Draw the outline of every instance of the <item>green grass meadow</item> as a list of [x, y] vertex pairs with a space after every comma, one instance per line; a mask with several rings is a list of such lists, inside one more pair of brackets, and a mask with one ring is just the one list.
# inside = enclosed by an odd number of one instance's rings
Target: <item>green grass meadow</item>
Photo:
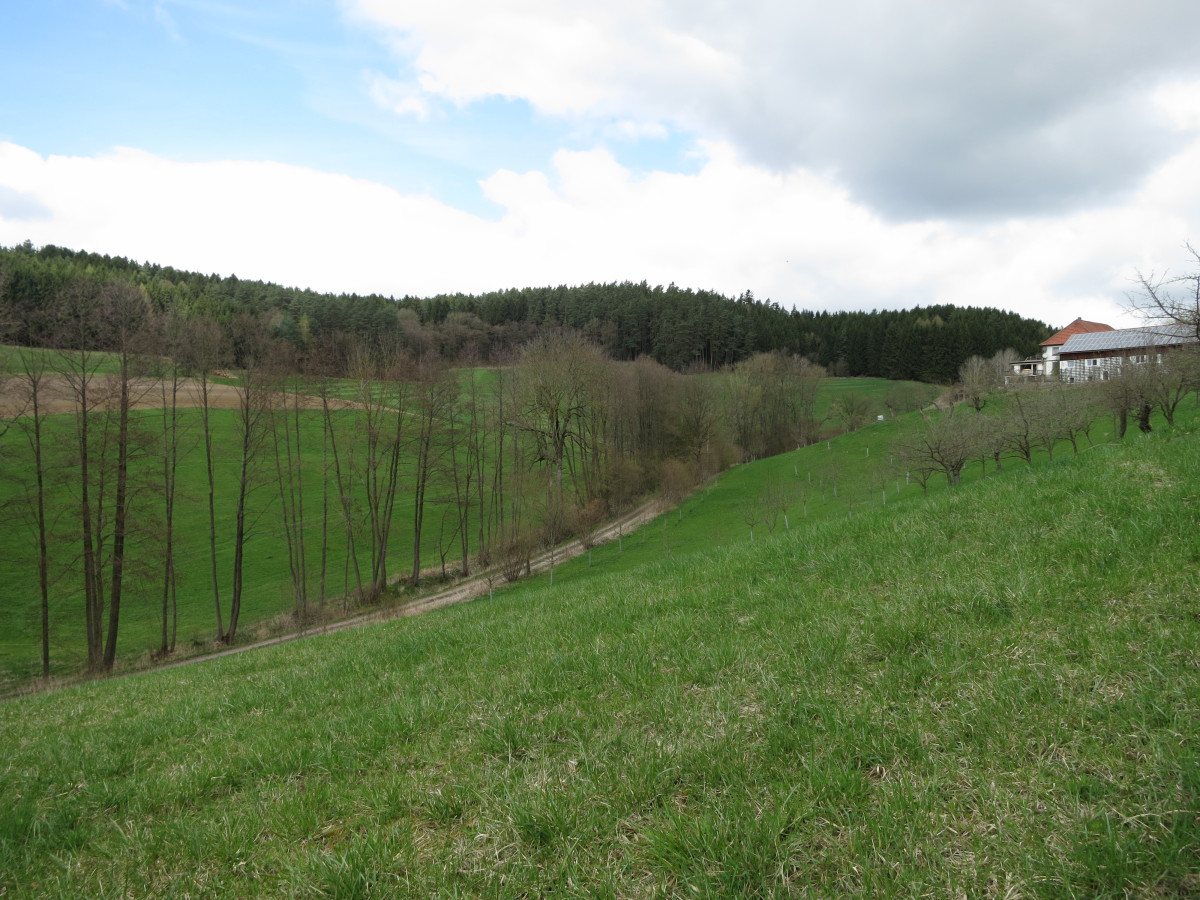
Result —
[[[1008, 898], [1183, 897], [1200, 895], [1200, 466], [1194, 405], [1177, 427], [977, 478], [956, 490], [905, 486], [885, 505], [865, 500], [750, 539], [720, 490], [766, 483], [769, 465], [807, 483], [810, 455], [884, 453], [881, 427], [722, 475], [718, 484], [644, 532], [606, 561], [562, 566], [551, 589], [543, 576], [477, 601], [417, 617], [200, 663], [23, 697], [0, 706], [0, 895], [27, 897], [985, 897]], [[688, 527], [704, 535], [705, 550], [683, 538]], [[669, 555], [654, 527], [676, 533]]]

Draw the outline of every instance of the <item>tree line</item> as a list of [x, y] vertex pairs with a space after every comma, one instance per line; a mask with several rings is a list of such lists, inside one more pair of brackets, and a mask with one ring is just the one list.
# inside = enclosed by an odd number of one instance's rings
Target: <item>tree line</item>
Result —
[[[835, 374], [952, 383], [963, 360], [1012, 347], [1021, 355], [1032, 355], [1051, 330], [1046, 324], [996, 309], [939, 305], [897, 311], [821, 312], [787, 309], [746, 292], [735, 298], [708, 291], [634, 282], [515, 288], [474, 295], [448, 294], [425, 298], [320, 293], [230, 276], [207, 275], [52, 246], [35, 248], [28, 243], [0, 250], [0, 265], [9, 272], [6, 301], [22, 314], [52, 300], [64, 285], [85, 271], [103, 279], [121, 278], [144, 289], [155, 309], [227, 322], [239, 314], [261, 319], [274, 337], [286, 339], [304, 353], [316, 340], [334, 348], [344, 368], [358, 339], [391, 335], [417, 356], [435, 351], [446, 359], [502, 360], [543, 330], [574, 329], [619, 361], [648, 357], [678, 372], [694, 368], [717, 370], [767, 351], [804, 356]], [[26, 344], [39, 343], [34, 317], [21, 314], [14, 340]]]

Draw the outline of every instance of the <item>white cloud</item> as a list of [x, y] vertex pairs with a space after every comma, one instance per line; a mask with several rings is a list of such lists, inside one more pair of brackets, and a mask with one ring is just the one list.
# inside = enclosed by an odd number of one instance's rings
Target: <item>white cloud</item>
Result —
[[422, 86], [459, 104], [498, 95], [525, 98], [541, 111], [555, 115], [614, 114], [637, 121], [661, 118], [663, 110], [643, 101], [648, 89], [657, 94], [665, 92], [672, 101], [684, 102], [736, 76], [741, 64], [734, 56], [693, 33], [674, 28], [658, 17], [654, 4], [617, 0], [603, 4], [578, 1], [516, 0], [505, 3], [470, 0], [432, 4], [397, 3], [392, 0], [349, 0], [343, 3], [354, 20], [385, 28], [396, 51], [425, 75]]
[[1152, 109], [1152, 93], [1162, 83], [1195, 80], [1200, 68], [1190, 37], [1200, 28], [1200, 5], [1169, 0], [1099, 0], [1091, 4], [1015, 0], [1002, 4], [948, 3], [943, 0], [845, 0], [837, 4], [749, 0], [735, 5], [702, 0], [453, 0], [423, 4], [392, 0], [341, 0], [350, 18], [384, 34], [407, 66], [422, 74], [422, 89], [461, 104], [495, 95], [523, 98], [544, 114], [659, 124], [736, 146], [743, 158], [786, 172], [798, 166], [835, 174], [854, 196], [897, 218], [1005, 216], [1052, 212], [1112, 201], [1178, 148]]
[[669, 129], [660, 122], [642, 122], [626, 119], [607, 126], [602, 130], [605, 137], [622, 141], [637, 141], [642, 139], [659, 140], [666, 140], [670, 135]]
[[1175, 82], [1160, 86], [1154, 93], [1152, 98], [1155, 108], [1164, 116], [1174, 129], [1181, 131], [1193, 131], [1200, 130], [1200, 82]]
[[369, 97], [380, 107], [403, 116], [412, 115], [420, 122], [428, 120], [430, 113], [429, 101], [417, 87], [387, 77], [378, 73], [367, 73]]
[[704, 164], [693, 174], [655, 172], [637, 179], [604, 150], [558, 153], [549, 172], [498, 171], [481, 184], [486, 196], [505, 210], [499, 221], [484, 221], [424, 195], [404, 195], [379, 184], [277, 163], [238, 161], [182, 163], [124, 147], [99, 158], [42, 156], [15, 144], [0, 144], [0, 196], [18, 197], [40, 216], [0, 214], [0, 243], [11, 245], [27, 239], [187, 268], [333, 291], [425, 296], [444, 291], [476, 292], [513, 286], [630, 279], [716, 290], [733, 296], [747, 289], [788, 306], [831, 309], [891, 308], [939, 302], [1000, 307], [1062, 325], [1077, 316], [1120, 324], [1119, 302], [1136, 268], [1160, 270], [1176, 260], [1179, 246], [1200, 224], [1200, 141], [1171, 161], [1126, 205], [1066, 217], [1013, 219], [989, 227], [934, 220], [894, 225], [852, 200], [844, 189], [802, 169], [783, 174], [747, 162], [726, 142], [703, 144]]

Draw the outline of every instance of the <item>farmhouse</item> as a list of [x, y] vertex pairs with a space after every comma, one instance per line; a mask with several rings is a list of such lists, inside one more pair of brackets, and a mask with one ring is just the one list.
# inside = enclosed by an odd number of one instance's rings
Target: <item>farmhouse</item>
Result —
[[1018, 376], [1033, 377], [1058, 375], [1060, 350], [1074, 335], [1114, 331], [1113, 327], [1106, 324], [1086, 321], [1077, 317], [1073, 322], [1041, 343], [1042, 356], [1019, 361], [1013, 364], [1013, 374]]
[[1197, 342], [1196, 330], [1191, 326], [1175, 324], [1127, 329], [1080, 333], [1070, 336], [1057, 352], [1060, 379], [1070, 382], [1104, 380], [1119, 374], [1125, 364], [1141, 365], [1150, 362], [1162, 363], [1164, 353]]

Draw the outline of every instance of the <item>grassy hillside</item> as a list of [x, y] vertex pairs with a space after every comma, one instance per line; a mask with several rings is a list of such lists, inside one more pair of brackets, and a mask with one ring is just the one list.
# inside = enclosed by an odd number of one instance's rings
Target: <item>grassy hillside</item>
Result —
[[422, 617], [224, 659], [16, 700], [0, 706], [0, 892], [13, 896], [792, 896], [1167, 897], [1200, 891], [1200, 458], [1194, 422], [1172, 434], [1140, 436], [910, 503], [867, 506], [805, 527], [595, 576], [585, 586], [531, 584]]
[[[824, 520], [841, 520], [870, 513], [875, 507], [901, 507], [941, 496], [949, 490], [945, 476], [935, 475], [925, 488], [909, 478], [892, 451], [897, 440], [927, 425], [918, 414], [912, 414], [870, 423], [859, 430], [788, 453], [729, 469], [655, 522], [626, 539], [597, 546], [591, 556], [573, 560], [556, 569], [554, 583], [574, 587], [597, 572], [627, 572], [649, 563], [740, 545], [794, 529], [805, 530]], [[999, 474], [990, 456], [985, 466], [974, 460], [962, 473], [963, 486], [1007, 475], [1026, 466], [1022, 461], [1006, 460]], [[875, 386], [870, 379], [829, 379], [828, 391], [834, 394], [851, 389], [871, 397], [882, 411], [886, 382]], [[1092, 429], [1092, 440], [1098, 445], [1113, 439], [1111, 419], [1099, 418]], [[1040, 467], [1050, 462], [1044, 448], [1034, 452], [1034, 465]], [[782, 495], [773, 516], [762, 498]], [[1062, 441], [1055, 452], [1058, 458], [1071, 453], [1070, 445]], [[1084, 438], [1079, 441], [1085, 453], [1093, 452]], [[1158, 428], [1165, 424], [1156, 417]]]
[[[0, 437], [0, 539], [7, 551], [0, 555], [0, 584], [6, 585], [0, 611], [0, 694], [40, 674], [40, 609], [32, 506], [17, 502], [35, 480], [23, 435], [15, 427]], [[199, 411], [189, 408], [180, 413], [182, 442], [177, 509], [178, 645], [182, 653], [206, 649], [216, 632], [209, 568], [207, 488]], [[77, 556], [79, 541], [63, 488], [76, 477], [75, 462], [57, 449], [69, 449], [74, 441], [72, 416], [58, 414], [47, 419], [47, 446], [52, 448], [48, 478], [61, 500], [50, 512], [58, 536], [52, 542], [55, 570], [51, 574], [51, 663], [54, 676], [72, 676], [85, 666], [84, 608]], [[250, 503], [254, 519], [247, 550], [246, 599], [242, 620], [243, 636], [253, 637], [283, 619], [295, 607], [271, 453], [263, 453]], [[160, 547], [152, 545], [161, 535], [162, 495], [153, 480], [134, 489], [134, 518], [143, 528], [133, 546], [146, 566], [131, 580], [123, 607], [119, 649], [122, 665], [143, 663], [159, 644], [161, 625]], [[228, 410], [213, 410], [218, 528], [218, 566], [223, 603], [227, 614], [231, 584], [235, 488], [238, 472], [236, 414]], [[307, 521], [305, 536], [310, 603], [318, 603], [322, 532], [321, 519], [322, 428], [317, 410], [307, 414], [304, 435]], [[335, 487], [331, 492], [326, 592], [333, 607], [342, 607], [347, 587], [355, 587]], [[410, 490], [401, 490], [394, 514], [389, 571], [394, 575], [412, 571], [413, 503]], [[823, 416], [834, 399], [849, 392], [861, 395], [882, 412], [886, 395], [897, 383], [876, 379], [827, 379], [819, 396]], [[426, 570], [439, 564], [439, 545], [452, 546], [452, 524], [443, 539], [441, 524], [450, 507], [434, 503], [427, 508], [421, 560]], [[357, 535], [360, 565], [369, 573], [369, 551], [364, 526]], [[150, 431], [161, 429], [158, 411], [148, 410], [134, 416]], [[334, 394], [352, 398], [356, 385], [347, 381], [334, 384]], [[0, 347], [0, 371], [13, 363], [14, 348]], [[463, 370], [485, 383], [494, 376], [487, 369]], [[160, 462], [141, 467], [155, 480]], [[699, 531], [684, 538], [702, 543], [708, 536]], [[355, 413], [335, 413], [340, 422], [350, 421]], [[362, 515], [363, 497], [357, 496], [357, 514]], [[452, 567], [458, 546], [447, 553]], [[345, 457], [347, 436], [343, 434], [342, 452]], [[98, 355], [107, 368], [113, 361]], [[909, 388], [930, 390], [914, 383]]]

